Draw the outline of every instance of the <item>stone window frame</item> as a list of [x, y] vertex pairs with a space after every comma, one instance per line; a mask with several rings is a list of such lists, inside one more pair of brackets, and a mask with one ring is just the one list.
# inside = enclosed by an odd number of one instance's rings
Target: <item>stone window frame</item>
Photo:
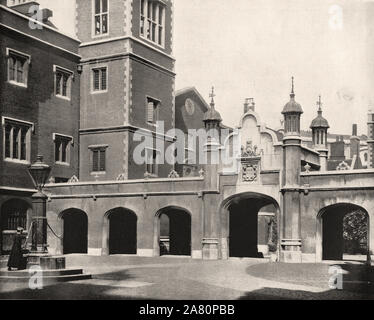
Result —
[[[108, 0], [92, 0], [92, 38], [98, 38], [108, 36], [110, 28], [109, 29], [110, 21], [110, 1]], [[102, 18], [105, 14], [106, 15], [107, 29], [105, 33], [102, 33]], [[96, 24], [95, 26], [96, 18], [98, 15], [100, 18], [100, 33], [96, 35]], [[107, 1], [107, 10], [106, 12], [102, 12], [102, 5], [103, 1]], [[96, 1], [100, 1], [100, 12], [96, 14]]]
[[[31, 135], [34, 130], [34, 123], [27, 121], [22, 120], [9, 117], [4, 117], [3, 115], [2, 119], [3, 141], [3, 159], [5, 162], [9, 162], [29, 165], [31, 162]], [[20, 127], [24, 127], [28, 128], [25, 139], [25, 159], [21, 159], [21, 150], [22, 146], [20, 142], [21, 136], [20, 138], [21, 130], [19, 130], [18, 135], [18, 156], [16, 159], [13, 154], [13, 147], [14, 137], [13, 139], [14, 128], [12, 127], [9, 140], [10, 140], [10, 156], [6, 156], [6, 132], [5, 132], [7, 124], [13, 125], [14, 127], [18, 126]]]
[[[52, 135], [54, 143], [54, 157], [55, 163], [59, 165], [70, 166], [71, 158], [71, 148], [74, 144], [74, 139], [72, 136], [58, 133], [53, 133]], [[64, 140], [67, 142], [65, 146], [66, 147], [65, 154], [65, 161], [62, 161], [62, 149], [60, 149], [59, 153], [59, 157], [57, 161], [56, 158], [56, 142], [59, 140]]]
[[[71, 99], [72, 82], [74, 79], [74, 73], [73, 71], [63, 67], [57, 65], [53, 65], [54, 81], [54, 92], [56, 97], [70, 101]], [[61, 81], [60, 93], [57, 93], [57, 77], [58, 73], [62, 74], [63, 76], [66, 75], [68, 76], [67, 82], [66, 95], [66, 96], [62, 94], [63, 83]]]
[[[109, 146], [110, 145], [104, 144], [100, 144], [102, 145], [92, 145], [88, 146], [88, 148], [91, 152], [90, 159], [90, 164], [91, 170], [90, 168], [91, 175], [104, 175], [106, 174], [107, 166], [107, 159], [106, 161], [107, 156], [107, 152], [106, 152]], [[99, 151], [98, 168], [99, 170], [94, 170], [94, 153], [95, 151]], [[100, 152], [104, 152], [104, 157], [105, 155], [104, 162], [104, 170], [100, 170], [100, 159], [101, 160], [100, 156]]]
[[[30, 55], [11, 48], [6, 47], [7, 69], [7, 82], [13, 85], [26, 88], [28, 87], [28, 81], [29, 67], [31, 63], [31, 57]], [[13, 75], [15, 79], [11, 79], [11, 59], [16, 59], [16, 61], [24, 60], [24, 62], [22, 66], [23, 78], [22, 82], [18, 82], [16, 79], [16, 75]], [[15, 74], [17, 74], [17, 70], [14, 70]]]
[[[157, 127], [157, 121], [159, 120], [159, 116], [160, 108], [162, 104], [162, 102], [161, 100], [148, 95], [146, 97], [145, 107], [146, 123], [153, 126]], [[152, 120], [150, 120], [150, 103], [153, 102], [153, 109]], [[156, 102], [156, 107], [155, 105]]]
[[[91, 67], [90, 73], [91, 93], [92, 94], [97, 94], [106, 93], [108, 92], [109, 82], [109, 68], [107, 64], [101, 64], [94, 67]], [[96, 70], [100, 70], [99, 81], [99, 89], [97, 90], [96, 91], [94, 83], [95, 79], [95, 75], [94, 75]], [[103, 91], [102, 86], [102, 70], [105, 69], [106, 71], [106, 87]]]
[[[139, 31], [140, 37], [147, 41], [148, 41], [157, 46], [165, 49], [165, 43], [166, 21], [166, 5], [163, 1], [159, 0], [140, 0], [140, 20]], [[150, 23], [151, 27], [149, 28], [150, 32], [149, 37], [146, 33], [148, 23]], [[151, 14], [149, 17], [148, 12], [149, 4], [152, 4]], [[153, 5], [157, 5], [156, 13], [156, 17], [154, 17]], [[152, 25], [155, 26], [155, 33], [152, 32]], [[162, 13], [162, 18], [159, 17], [161, 11]], [[162, 33], [160, 39], [160, 27]], [[155, 40], [152, 39], [152, 35], [154, 35]]]

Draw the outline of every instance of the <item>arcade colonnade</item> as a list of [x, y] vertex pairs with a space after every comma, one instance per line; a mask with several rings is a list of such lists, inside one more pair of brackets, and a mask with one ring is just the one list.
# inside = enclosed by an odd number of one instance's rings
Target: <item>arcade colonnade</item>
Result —
[[[126, 254], [135, 254], [141, 256], [178, 255], [189, 256], [196, 259], [227, 259], [231, 257], [263, 257], [269, 254], [269, 245], [273, 246], [273, 253], [279, 257], [279, 251], [282, 250], [280, 242], [283, 227], [281, 208], [278, 201], [268, 195], [251, 192], [244, 192], [232, 195], [219, 202], [216, 195], [174, 197], [168, 206], [166, 196], [161, 201], [159, 197], [143, 199], [129, 198], [72, 200], [81, 202], [81, 207], [67, 208], [58, 213], [48, 208], [48, 219], [57, 235], [61, 235], [61, 240], [50, 232], [47, 239], [54, 254], [79, 253], [87, 253], [93, 255]], [[372, 234], [373, 208], [360, 205], [354, 202], [341, 202], [338, 197], [335, 202], [322, 201], [320, 205], [303, 213], [303, 208], [300, 229], [302, 262], [316, 262], [324, 260], [343, 260], [343, 216], [360, 209], [367, 217], [367, 248], [371, 251], [374, 246]], [[204, 212], [207, 208], [207, 202], [210, 209]], [[305, 209], [305, 203], [300, 206]], [[73, 242], [74, 248], [70, 249]], [[158, 207], [153, 204], [158, 203]]]
[[[81, 253], [90, 255], [133, 254], [141, 256], [178, 255], [190, 256], [196, 259], [227, 259], [231, 257], [260, 257], [268, 255], [270, 246], [279, 259], [279, 253], [283, 250], [281, 241], [285, 227], [283, 210], [287, 209], [281, 192], [263, 188], [261, 193], [254, 191], [262, 188], [254, 185], [251, 191], [244, 191], [249, 187], [221, 186], [222, 192], [212, 191], [201, 192], [191, 191], [166, 192], [161, 195], [151, 192], [138, 194], [122, 194], [109, 193], [93, 196], [89, 194], [67, 194], [51, 195], [47, 203], [47, 216], [50, 227], [48, 234], [49, 251], [53, 254]], [[327, 259], [339, 260], [343, 258], [343, 245], [342, 224], [344, 215], [358, 210], [364, 213], [367, 219], [366, 248], [372, 252], [374, 245], [373, 227], [374, 211], [374, 192], [370, 189], [354, 192], [344, 189], [331, 192], [323, 190], [312, 189], [300, 194], [300, 218], [297, 232], [301, 240], [301, 262], [316, 262]], [[27, 229], [31, 221], [32, 211], [31, 204], [24, 199], [11, 197], [0, 203], [1, 237], [1, 254], [9, 253], [12, 236], [15, 232], [16, 225], [21, 224]], [[141, 190], [148, 189], [142, 185]]]

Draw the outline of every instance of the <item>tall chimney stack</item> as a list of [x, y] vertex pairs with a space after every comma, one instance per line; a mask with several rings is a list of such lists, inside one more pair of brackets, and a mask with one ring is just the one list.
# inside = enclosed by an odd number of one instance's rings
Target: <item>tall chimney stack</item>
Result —
[[353, 124], [352, 129], [352, 136], [357, 136], [357, 124]]
[[360, 151], [360, 139], [357, 134], [357, 124], [353, 124], [352, 127], [352, 135], [350, 138], [350, 157], [352, 160], [355, 155], [358, 157], [359, 157]]

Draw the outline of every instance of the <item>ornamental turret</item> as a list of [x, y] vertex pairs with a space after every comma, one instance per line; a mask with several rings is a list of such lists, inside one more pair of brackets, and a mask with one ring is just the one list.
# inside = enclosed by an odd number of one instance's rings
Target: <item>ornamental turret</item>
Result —
[[300, 118], [303, 111], [300, 104], [295, 101], [294, 84], [294, 79], [292, 76], [292, 88], [290, 96], [290, 100], [284, 107], [282, 113], [284, 117], [283, 157], [282, 184], [283, 203], [284, 205], [283, 218], [285, 222], [281, 228], [281, 250], [280, 259], [284, 262], [301, 262], [301, 245], [300, 215], [301, 215], [299, 203], [300, 199], [300, 182], [302, 150], [300, 132]]
[[220, 114], [215, 108], [214, 96], [215, 97], [214, 91], [214, 87], [212, 87], [212, 90], [210, 94], [211, 100], [210, 107], [208, 111], [204, 114], [203, 120], [205, 127], [206, 130], [215, 129], [219, 130], [220, 124], [222, 121], [222, 119]]
[[321, 96], [319, 96], [319, 100], [317, 101], [318, 109], [318, 114], [316, 118], [312, 121], [310, 127], [312, 130], [312, 135], [313, 145], [317, 147], [320, 146], [327, 147], [327, 131], [329, 127], [330, 129], [328, 122], [322, 115], [322, 107]]
[[300, 134], [300, 119], [301, 115], [303, 112], [301, 105], [295, 101], [294, 84], [294, 77], [292, 77], [292, 87], [290, 96], [290, 100], [284, 107], [282, 113], [284, 116], [284, 124], [285, 136], [299, 136]]
[[327, 133], [329, 126], [328, 122], [322, 115], [322, 107], [321, 94], [318, 101], [317, 100], [318, 112], [317, 117], [312, 121], [310, 127], [312, 130], [312, 138], [313, 146], [320, 154], [320, 171], [327, 171], [328, 146], [327, 148]]

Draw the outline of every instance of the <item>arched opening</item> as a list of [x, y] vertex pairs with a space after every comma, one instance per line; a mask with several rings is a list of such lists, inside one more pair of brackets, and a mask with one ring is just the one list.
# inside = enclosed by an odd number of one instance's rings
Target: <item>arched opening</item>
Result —
[[[236, 195], [225, 201], [224, 208], [224, 215], [222, 218], [227, 221], [223, 226], [223, 236], [227, 235], [228, 241], [227, 245], [229, 257], [252, 257], [261, 258], [277, 251], [278, 233], [278, 217], [279, 207], [275, 200], [265, 195], [254, 193], [244, 193]], [[223, 252], [223, 257], [228, 256]]]
[[87, 253], [88, 249], [88, 219], [86, 214], [84, 211], [77, 209], [69, 209], [60, 214], [63, 221], [63, 254], [82, 253]]
[[17, 227], [22, 227], [24, 230], [25, 238], [27, 234], [28, 218], [28, 210], [31, 214], [31, 207], [27, 202], [20, 199], [12, 199], [5, 202], [1, 207], [1, 235], [0, 239], [1, 243], [1, 254], [8, 254], [12, 247], [13, 243], [13, 239], [16, 233]]
[[365, 209], [357, 205], [346, 203], [340, 203], [323, 208], [319, 213], [318, 219], [319, 223], [319, 237], [321, 241], [321, 255], [322, 260], [366, 260], [366, 256], [369, 250], [369, 215]]
[[109, 254], [137, 254], [137, 218], [136, 214], [132, 211], [124, 208], [117, 208], [109, 211], [107, 214], [109, 222]]
[[174, 207], [167, 207], [169, 208], [162, 209], [156, 216], [158, 227], [158, 242], [160, 255], [180, 255], [191, 256], [191, 216], [185, 209]]

